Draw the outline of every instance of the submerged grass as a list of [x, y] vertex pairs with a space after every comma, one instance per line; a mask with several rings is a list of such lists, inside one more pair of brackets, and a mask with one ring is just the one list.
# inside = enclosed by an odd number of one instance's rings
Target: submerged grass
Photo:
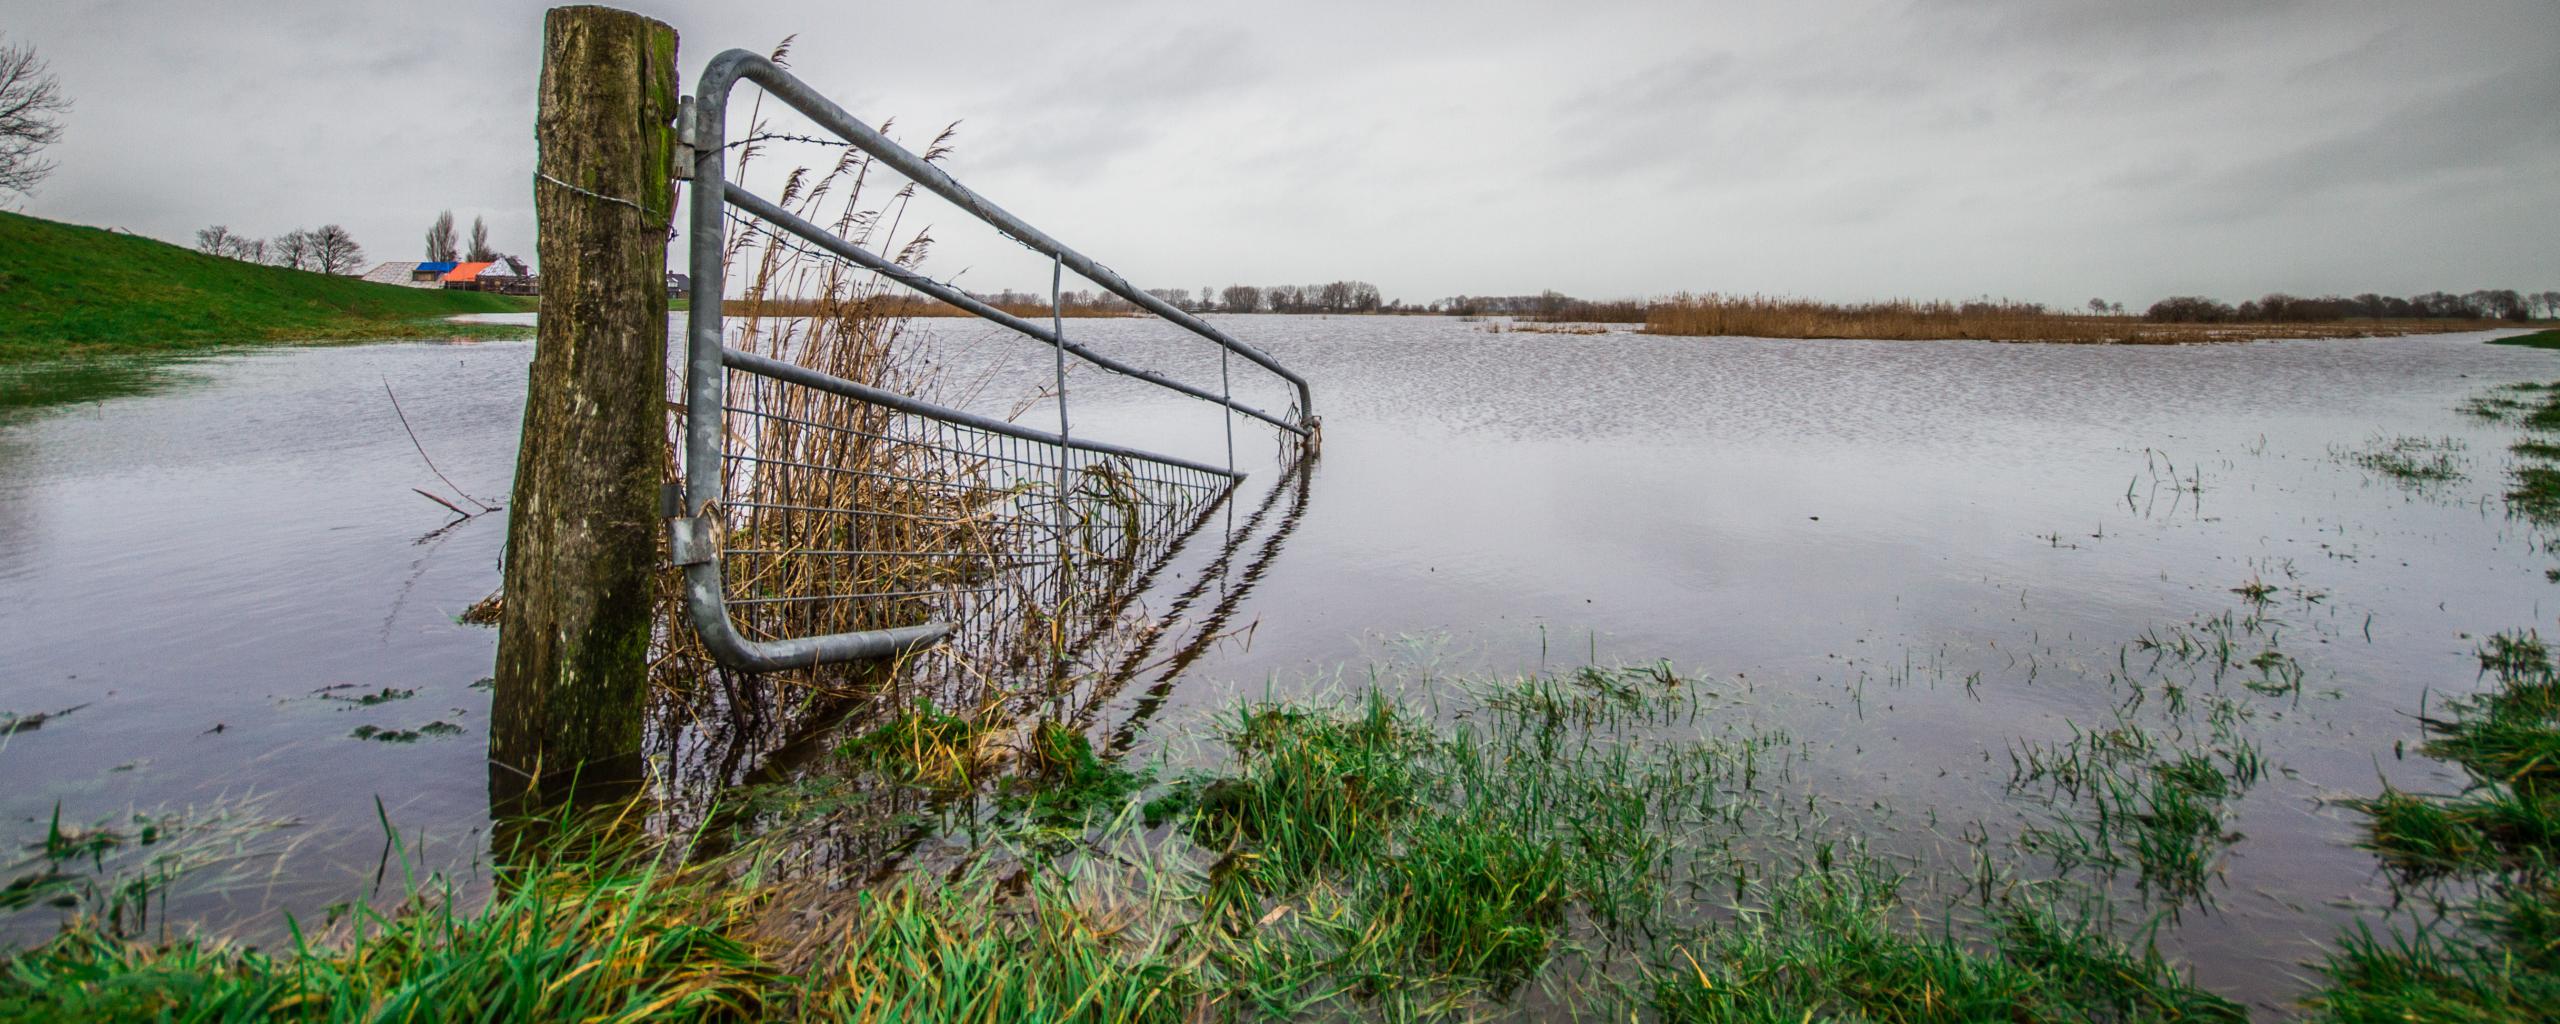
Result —
[[2431, 887], [2428, 894], [2452, 912], [2404, 932], [2379, 935], [2364, 927], [2346, 937], [2324, 967], [2330, 980], [2310, 1001], [2322, 1018], [2337, 1021], [2479, 1021], [2545, 1019], [2560, 999], [2560, 675], [2538, 635], [2509, 633], [2493, 637], [2479, 652], [2487, 690], [2447, 703], [2444, 716], [2427, 718], [2424, 753], [2460, 767], [2470, 782], [2456, 795], [2421, 795], [2391, 789], [2354, 805], [2366, 815], [2367, 842], [2408, 884]]
[[2398, 483], [2422, 490], [2433, 485], [2456, 483], [2466, 478], [2464, 464], [2459, 454], [2466, 446], [2460, 439], [2449, 437], [2432, 438], [2404, 436], [2388, 438], [2376, 438], [2361, 449], [2344, 453], [2346, 461]]
[[[1094, 825], [1070, 842], [1013, 840], [1058, 831], [1037, 821], [978, 821], [996, 840], [945, 871], [916, 871], [868, 888], [807, 870], [806, 848], [749, 841], [689, 861], [681, 843], [634, 838], [621, 822], [570, 830], [495, 869], [493, 893], [476, 906], [438, 879], [413, 879], [406, 896], [262, 950], [205, 936], [141, 943], [83, 921], [0, 966], [0, 1020], [673, 1020], [678, 1019], [1159, 1021], [1327, 1016], [1456, 1020], [1503, 1014], [1685, 1020], [1968, 1020], [2005, 1005], [2004, 1019], [2221, 1020], [2237, 1011], [2043, 895], [2014, 889], [1975, 909], [1921, 911], [1895, 868], [1854, 844], [1830, 840], [1783, 784], [1792, 748], [1784, 737], [1707, 724], [1712, 695], [1658, 666], [1462, 686], [1414, 704], [1373, 690], [1348, 699], [1246, 704], [1218, 720], [1226, 761], [1166, 783], [1115, 767], [1056, 729], [1034, 730], [1018, 764], [1086, 788], [1077, 812]], [[919, 714], [853, 742], [874, 753], [975, 748], [967, 721]], [[1664, 739], [1674, 725], [1700, 738]]]
[[[1013, 739], [968, 717], [917, 708], [844, 744], [851, 762], [900, 786], [964, 788], [998, 761], [1019, 769], [986, 803], [954, 808], [987, 842], [948, 867], [859, 886], [810, 867], [809, 848], [752, 839], [689, 856], [684, 839], [638, 838], [620, 817], [567, 829], [495, 867], [490, 896], [476, 902], [442, 879], [414, 876], [398, 901], [356, 905], [270, 949], [202, 936], [148, 941], [103, 916], [76, 913], [61, 934], [0, 964], [0, 1020], [969, 1020], [1166, 1021], [1340, 1017], [1417, 1020], [1511, 1015], [1681, 1021], [2235, 1021], [2247, 1016], [2146, 945], [2126, 942], [2087, 890], [2061, 878], [1944, 890], [1836, 832], [1791, 779], [1799, 749], [1786, 737], [1725, 723], [1713, 693], [1659, 665], [1479, 683], [1370, 688], [1347, 698], [1245, 703], [1214, 720], [1222, 760], [1172, 780], [1117, 765], [1069, 727], [1046, 722]], [[2479, 659], [2494, 685], [2428, 718], [2424, 753], [2464, 767], [2474, 784], [2446, 797], [2389, 790], [2363, 803], [2371, 844], [2407, 883], [2449, 884], [2459, 910], [2436, 926], [2343, 935], [2308, 1009], [2334, 1021], [2528, 1019], [2560, 997], [2560, 900], [2554, 897], [2555, 786], [2560, 786], [2560, 677], [2542, 640], [2527, 632], [2493, 637]], [[2201, 884], [2232, 799], [2265, 772], [2210, 691], [2148, 706], [2199, 718], [2194, 741], [2132, 719], [2013, 753], [2020, 775], [2104, 807], [2109, 849], [2164, 886]], [[2179, 638], [2216, 632], [2206, 619], [2157, 636], [2162, 663], [2249, 680], [2247, 650]], [[112, 854], [127, 842], [58, 827], [51, 862]]]
[[[2510, 513], [2542, 527], [2560, 526], [2560, 443], [2551, 436], [2560, 430], [2560, 389], [2528, 382], [2494, 389], [2466, 400], [2457, 411], [2488, 421], [2517, 424], [2529, 433], [2511, 444], [2509, 451], [2519, 459], [2509, 473], [2510, 486], [2503, 494]], [[2501, 344], [2517, 339], [2500, 339]]]
[[2240, 1021], [2248, 1019], [2241, 1006], [2186, 985], [2157, 955], [2134, 953], [2093, 935], [2088, 925], [2036, 905], [2004, 906], [1992, 916], [1992, 938], [1984, 944], [1898, 929], [1900, 879], [1860, 865], [1806, 876], [1776, 886], [1765, 906], [1751, 910], [1695, 950], [1681, 949], [1681, 963], [1656, 985], [1654, 1003], [1664, 1019], [1674, 1021], [1796, 1024], [1810, 1020], [1925, 1022]]

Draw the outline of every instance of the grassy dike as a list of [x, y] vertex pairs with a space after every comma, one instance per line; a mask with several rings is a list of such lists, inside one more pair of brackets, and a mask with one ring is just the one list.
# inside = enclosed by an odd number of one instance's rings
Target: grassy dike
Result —
[[485, 293], [406, 288], [212, 257], [152, 239], [0, 212], [0, 366], [66, 358], [171, 353], [240, 344], [430, 336], [464, 333], [440, 318], [461, 314], [525, 311], [530, 300]]

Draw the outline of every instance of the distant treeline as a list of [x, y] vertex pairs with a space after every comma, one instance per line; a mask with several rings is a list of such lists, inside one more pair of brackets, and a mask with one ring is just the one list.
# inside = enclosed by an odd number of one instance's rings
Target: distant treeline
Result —
[[2405, 298], [2366, 293], [2350, 297], [2328, 296], [2308, 298], [2276, 293], [2235, 305], [2202, 296], [2176, 296], [2154, 303], [2144, 314], [2146, 320], [2163, 323], [2310, 323], [2357, 319], [2466, 319], [2519, 321], [2560, 317], [2560, 290], [2526, 294], [2511, 289], [2473, 291], [2462, 295], [2438, 291]]
[[[2200, 296], [2175, 296], [2152, 304], [2140, 318], [2154, 323], [2315, 323], [2357, 319], [2390, 320], [2523, 320], [2560, 317], [2560, 290], [2529, 293], [2500, 288], [2459, 294], [2437, 291], [2406, 298], [2367, 293], [2351, 297], [2327, 296], [2312, 298], [2277, 293], [2235, 304]], [[1718, 303], [1761, 309], [1781, 306], [1798, 313], [1820, 312], [1829, 319], [1880, 316], [2015, 320], [2020, 318], [2124, 315], [2125, 305], [2092, 298], [2085, 308], [2053, 308], [2041, 303], [1987, 299], [1958, 302], [1891, 302], [1839, 304], [1755, 297], [1748, 299], [1718, 299]], [[1648, 322], [1660, 308], [1696, 305], [1700, 300], [1684, 295], [1667, 299], [1591, 301], [1549, 290], [1533, 296], [1456, 296], [1430, 305], [1429, 311], [1458, 315], [1502, 315], [1552, 322]]]
[[[2276, 295], [2233, 306], [2198, 297], [2166, 300], [2140, 317], [2121, 315], [2117, 304], [2092, 299], [2086, 312], [2061, 312], [2039, 303], [1998, 300], [1959, 302], [1894, 301], [1842, 304], [1781, 297], [1680, 294], [1648, 305], [1644, 322], [1647, 334], [1783, 338], [1944, 339], [2110, 343], [2167, 343], [2281, 337], [2348, 337], [2468, 330], [2524, 317], [2560, 294], [2544, 293], [2525, 303], [2520, 293], [2506, 292], [2520, 303], [2444, 295], [2448, 303], [2426, 296], [2406, 301], [2308, 300]], [[2357, 309], [2380, 309], [2382, 316], [2351, 312]]]

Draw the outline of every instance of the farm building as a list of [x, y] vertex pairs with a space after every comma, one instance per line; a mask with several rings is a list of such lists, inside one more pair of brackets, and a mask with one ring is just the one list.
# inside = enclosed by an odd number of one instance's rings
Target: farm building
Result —
[[488, 291], [530, 295], [535, 293], [537, 279], [519, 258], [503, 256], [497, 261], [440, 262], [398, 261], [384, 262], [361, 276], [365, 281], [414, 287]]
[[496, 264], [489, 261], [475, 261], [446, 264], [448, 268], [440, 277], [441, 287], [448, 289], [473, 290], [477, 288], [477, 280], [480, 274]]
[[534, 294], [536, 280], [530, 273], [529, 269], [519, 258], [503, 256], [499, 261], [491, 264], [477, 276], [473, 285], [476, 290], [522, 294]]
[[442, 265], [448, 272], [454, 264], [422, 263], [418, 261], [393, 261], [383, 263], [362, 275], [361, 279], [370, 282], [424, 288], [441, 287], [443, 272], [432, 269]]

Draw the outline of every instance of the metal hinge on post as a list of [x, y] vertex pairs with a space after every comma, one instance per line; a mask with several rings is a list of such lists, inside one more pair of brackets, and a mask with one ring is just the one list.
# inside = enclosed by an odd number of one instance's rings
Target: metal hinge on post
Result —
[[662, 485], [660, 498], [661, 515], [668, 522], [670, 565], [677, 568], [711, 561], [716, 554], [711, 539], [711, 532], [704, 517], [684, 516], [681, 485], [669, 482]]
[[668, 519], [670, 565], [678, 568], [712, 562], [717, 555], [716, 544], [706, 517], [692, 516], [679, 516]]
[[673, 180], [691, 180], [697, 153], [697, 134], [695, 97], [683, 95], [680, 99], [676, 123], [676, 143], [673, 150], [673, 166], [669, 171]]

